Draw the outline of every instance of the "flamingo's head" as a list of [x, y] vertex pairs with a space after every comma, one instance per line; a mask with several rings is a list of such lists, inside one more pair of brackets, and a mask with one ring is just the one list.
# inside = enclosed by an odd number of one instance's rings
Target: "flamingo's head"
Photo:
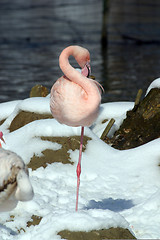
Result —
[[0, 140], [2, 140], [5, 144], [5, 141], [3, 137], [3, 134], [0, 130]]
[[85, 76], [85, 77], [89, 77], [91, 73], [91, 68], [90, 63], [88, 60], [85, 65], [81, 70], [81, 74]]
[[69, 46], [69, 47], [63, 50], [64, 51], [68, 51], [70, 57], [71, 54], [75, 59], [81, 68], [81, 74], [87, 77], [89, 76], [91, 72], [90, 59], [90, 55], [89, 51], [85, 48], [78, 46]]

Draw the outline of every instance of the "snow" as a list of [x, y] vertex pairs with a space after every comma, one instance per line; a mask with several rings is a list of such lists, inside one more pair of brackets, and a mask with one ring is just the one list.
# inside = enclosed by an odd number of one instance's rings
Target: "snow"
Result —
[[13, 111], [16, 105], [20, 102], [22, 101], [20, 100], [16, 100], [18, 101], [12, 101], [4, 103], [1, 103], [0, 106], [1, 111], [0, 120], [2, 120], [8, 117]]
[[[155, 239], [160, 238], [160, 230], [159, 226], [160, 218], [160, 169], [159, 165], [160, 161], [160, 138], [136, 148], [129, 150], [116, 150], [106, 144], [99, 138], [111, 118], [115, 118], [115, 122], [110, 134], [112, 134], [119, 126], [125, 117], [127, 111], [133, 108], [133, 102], [116, 102], [114, 103], [106, 103], [101, 105], [99, 117], [93, 125], [89, 128], [85, 127], [85, 135], [91, 138], [82, 156], [82, 168], [79, 201], [79, 211], [75, 213], [76, 189], [76, 167], [78, 160], [78, 150], [69, 150], [71, 160], [74, 164], [68, 164], [56, 163], [48, 164], [46, 168], [41, 167], [35, 170], [29, 169], [30, 178], [35, 194], [33, 200], [26, 202], [19, 202], [16, 208], [10, 212], [0, 213], [0, 239], [5, 240], [19, 240], [60, 239], [58, 232], [65, 229], [73, 231], [89, 231], [94, 229], [98, 229], [114, 227], [122, 227], [127, 228], [139, 239]], [[49, 104], [49, 98], [33, 98], [5, 103], [0, 104], [1, 119], [6, 119], [0, 128], [3, 132], [6, 145], [2, 143], [3, 148], [11, 150], [19, 154], [27, 165], [33, 155], [41, 156], [43, 150], [48, 149], [55, 151], [61, 148], [61, 144], [45, 141], [40, 138], [42, 136], [70, 136], [75, 135], [80, 136], [80, 128], [74, 128], [59, 124], [55, 119], [39, 120], [30, 123], [10, 133], [8, 128], [13, 119], [20, 110], [29, 111], [33, 111], [37, 113], [50, 113]], [[26, 223], [31, 220], [32, 215], [43, 217], [39, 225], [27, 227]], [[10, 221], [10, 216], [14, 216], [14, 220]], [[19, 233], [16, 229], [23, 229]], [[106, 119], [109, 121], [102, 123]]]
[[155, 79], [152, 83], [151, 83], [146, 92], [146, 96], [152, 88], [160, 88], [160, 78]]

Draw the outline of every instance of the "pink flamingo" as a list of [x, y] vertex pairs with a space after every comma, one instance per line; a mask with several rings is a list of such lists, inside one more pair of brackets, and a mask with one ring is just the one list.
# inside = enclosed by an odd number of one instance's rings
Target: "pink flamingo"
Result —
[[[90, 73], [90, 55], [88, 50], [79, 46], [69, 46], [62, 51], [59, 58], [59, 63], [60, 67], [64, 74], [65, 75], [61, 77], [56, 81], [51, 90], [50, 101], [50, 106], [52, 114], [55, 119], [62, 124], [65, 124], [69, 126], [76, 127], [81, 126], [81, 138], [79, 154], [79, 159], [77, 167], [77, 183], [76, 206], [76, 212], [78, 209], [78, 201], [80, 180], [81, 168], [81, 161], [83, 141], [84, 126], [89, 126], [95, 121], [97, 117], [99, 112], [99, 108], [101, 101], [101, 92], [99, 88], [100, 84], [97, 82], [89, 78], [88, 77]], [[71, 66], [69, 62], [69, 56], [73, 56], [81, 68], [81, 72], [78, 71]]]

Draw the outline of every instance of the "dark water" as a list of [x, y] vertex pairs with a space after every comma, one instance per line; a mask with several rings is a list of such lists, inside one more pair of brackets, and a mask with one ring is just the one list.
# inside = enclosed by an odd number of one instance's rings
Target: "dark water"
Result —
[[[109, 13], [107, 19], [108, 24], [106, 28], [108, 35], [108, 43], [107, 48], [103, 48], [101, 44], [102, 18], [102, 11], [103, 5], [101, 0], [71, 0], [67, 1], [57, 0], [13, 0], [1, 0], [0, 3], [0, 102], [2, 102], [19, 99], [23, 99], [29, 96], [30, 89], [36, 84], [40, 84], [44, 85], [50, 89], [52, 85], [56, 80], [62, 74], [58, 64], [58, 57], [61, 52], [66, 46], [75, 44], [87, 47], [91, 54], [92, 73], [96, 78], [105, 88], [105, 93], [103, 96], [103, 102], [112, 101], [123, 101], [121, 100], [133, 101], [139, 88], [145, 90], [151, 81], [160, 75], [160, 46], [158, 42], [152, 42], [145, 44], [138, 44], [125, 38], [120, 37], [116, 37], [120, 30], [116, 28], [122, 21], [122, 17], [115, 18], [117, 15], [115, 11], [121, 3], [113, 0], [111, 5], [109, 5]], [[122, 32], [126, 32], [127, 26], [123, 24]]]
[[142, 88], [144, 92], [152, 81], [156, 78], [160, 76], [160, 1], [158, 0], [118, 0], [114, 0], [110, 2], [108, 17], [108, 42], [109, 40], [107, 59], [108, 59], [107, 66], [108, 81], [106, 81], [108, 92], [110, 97], [114, 99], [130, 100], [134, 100], [138, 89]]

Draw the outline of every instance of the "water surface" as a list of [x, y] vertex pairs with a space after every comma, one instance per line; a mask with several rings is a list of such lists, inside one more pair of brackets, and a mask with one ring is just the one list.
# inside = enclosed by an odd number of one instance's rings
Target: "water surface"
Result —
[[[118, 0], [112, 1], [109, 7], [109, 13], [107, 19], [107, 24], [106, 31], [108, 35], [108, 47], [104, 49], [101, 44], [102, 18], [102, 1], [96, 0], [71, 0], [66, 2], [61, 0], [37, 0], [33, 1], [17, 0], [2, 0], [0, 3], [0, 102], [27, 98], [32, 87], [37, 84], [42, 84], [50, 89], [52, 85], [62, 74], [58, 64], [58, 57], [61, 52], [66, 46], [75, 44], [87, 47], [91, 54], [92, 73], [100, 83], [104, 86], [105, 92], [103, 95], [103, 102], [112, 101], [134, 101], [138, 89], [142, 88], [145, 90], [152, 80], [159, 76], [160, 56], [160, 48], [159, 43], [144, 44], [140, 44], [117, 37], [117, 29], [115, 26], [123, 26], [122, 31], [126, 33], [127, 26], [123, 24], [123, 19], [116, 8], [122, 4]], [[136, 22], [134, 27], [138, 26]]]

